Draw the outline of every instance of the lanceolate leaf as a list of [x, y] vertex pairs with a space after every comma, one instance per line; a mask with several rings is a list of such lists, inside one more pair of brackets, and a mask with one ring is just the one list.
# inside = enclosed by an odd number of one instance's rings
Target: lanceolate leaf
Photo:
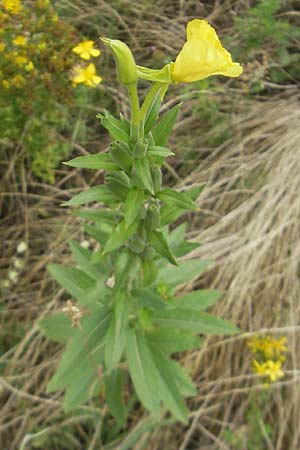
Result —
[[179, 104], [178, 104], [164, 114], [164, 115], [158, 124], [155, 128], [153, 132], [153, 137], [156, 145], [162, 146], [166, 146], [167, 144], [168, 138], [176, 121], [177, 116], [179, 109], [181, 105]]
[[105, 385], [106, 398], [109, 409], [112, 414], [121, 428], [124, 425], [126, 420], [126, 409], [122, 392], [125, 375], [124, 371], [122, 369], [116, 368], [104, 379]]
[[71, 160], [67, 162], [64, 162], [64, 164], [74, 167], [99, 170], [119, 170], [119, 165], [115, 164], [110, 154], [102, 153], [100, 154], [94, 154], [78, 157]]
[[126, 350], [130, 374], [137, 394], [144, 405], [157, 419], [160, 413], [160, 401], [157, 390], [157, 382], [158, 374], [157, 369], [153, 360], [152, 354], [147, 342], [141, 332], [133, 329], [134, 328], [129, 328], [129, 332], [127, 337]]
[[106, 368], [109, 372], [117, 366], [121, 358], [125, 348], [126, 342], [128, 325], [130, 305], [130, 299], [126, 297], [123, 293], [119, 292], [117, 296], [111, 321], [108, 331], [107, 336], [105, 352], [105, 360]]
[[64, 206], [76, 206], [85, 204], [96, 201], [97, 202], [101, 202], [105, 204], [110, 205], [116, 203], [116, 198], [111, 192], [105, 185], [99, 185], [91, 188], [76, 195], [68, 201], [62, 204]]
[[186, 210], [193, 210], [198, 211], [199, 209], [186, 193], [182, 192], [178, 192], [172, 189], [168, 188], [167, 188], [155, 194], [157, 195], [155, 196], [168, 205], [173, 205], [178, 208]]
[[105, 112], [105, 116], [101, 115], [103, 114], [98, 114], [97, 116], [101, 121], [102, 126], [107, 129], [112, 139], [117, 140], [126, 141], [124, 142], [129, 142], [129, 136], [127, 131], [127, 127], [125, 122], [121, 120], [115, 118], [110, 114], [107, 112]]
[[95, 280], [88, 276], [86, 273], [79, 269], [72, 267], [62, 265], [58, 264], [51, 264], [47, 267], [51, 275], [66, 291], [77, 299], [81, 296], [85, 294], [87, 290], [91, 288], [95, 284]]
[[215, 290], [208, 290], [202, 289], [204, 290], [197, 290], [175, 299], [172, 303], [173, 306], [177, 308], [196, 310], [204, 310], [215, 304], [215, 303], [222, 294], [222, 292]]
[[209, 260], [190, 259], [179, 262], [177, 267], [169, 266], [162, 268], [159, 275], [159, 279], [164, 281], [172, 288], [184, 283], [202, 274], [211, 261]]
[[39, 322], [39, 326], [43, 334], [48, 338], [54, 341], [62, 344], [66, 344], [71, 337], [77, 332], [71, 325], [71, 320], [67, 315], [62, 313], [58, 313], [51, 316], [46, 317]]
[[152, 179], [149, 163], [147, 157], [137, 159], [133, 160], [134, 177], [134, 181], [137, 187], [141, 189], [145, 189], [149, 191], [150, 193], [154, 194], [154, 191]]
[[170, 354], [191, 349], [200, 348], [203, 341], [197, 336], [188, 331], [172, 328], [164, 327], [160, 326], [151, 330], [148, 334], [148, 339], [151, 344], [166, 354]]
[[168, 310], [160, 310], [156, 312], [154, 322], [158, 325], [195, 332], [207, 334], [215, 334], [226, 335], [235, 334], [240, 330], [230, 323], [206, 313], [198, 311], [181, 309], [170, 309]]
[[114, 251], [115, 250], [121, 246], [130, 239], [130, 238], [137, 230], [138, 226], [138, 222], [133, 223], [127, 227], [127, 224], [123, 221], [116, 227], [112, 234], [107, 241], [104, 248], [103, 253], [103, 254]]
[[76, 241], [70, 240], [69, 243], [70, 248], [72, 252], [74, 258], [82, 270], [89, 276], [96, 280], [98, 280], [101, 273], [99, 271], [96, 267], [96, 266], [92, 264], [90, 260], [91, 260], [92, 252], [89, 250], [84, 248], [79, 244]]
[[147, 153], [149, 156], [153, 156], [168, 157], [174, 155], [174, 153], [167, 148], [166, 147], [158, 146], [149, 146], [148, 149]]
[[158, 388], [160, 396], [163, 402], [166, 406], [171, 412], [174, 416], [178, 420], [185, 423], [187, 422], [188, 410], [184, 401], [181, 395], [177, 384], [174, 379], [172, 371], [174, 366], [170, 364], [171, 360], [160, 352], [159, 350], [153, 348], [153, 358], [157, 369], [159, 373], [159, 377], [157, 379]]
[[180, 364], [173, 360], [170, 360], [169, 363], [171, 367], [173, 376], [176, 383], [180, 391], [183, 396], [192, 396], [196, 395], [197, 392], [195, 386], [189, 376], [185, 368], [180, 365]]
[[72, 213], [74, 215], [80, 217], [84, 219], [101, 223], [101, 224], [106, 223], [110, 225], [115, 224], [117, 213], [113, 211], [106, 210], [102, 208], [100, 209], [91, 209], [73, 210]]
[[133, 188], [129, 193], [126, 199], [125, 204], [125, 220], [128, 225], [129, 225], [134, 222], [134, 221], [139, 214], [143, 205], [145, 198], [144, 191], [140, 190], [136, 188]]
[[159, 253], [165, 258], [172, 264], [177, 265], [177, 262], [172, 254], [167, 241], [165, 237], [162, 232], [158, 231], [153, 231], [151, 234], [151, 243], [157, 252]]
[[160, 92], [158, 92], [149, 109], [148, 109], [145, 121], [144, 130], [145, 135], [149, 133], [151, 130], [157, 119], [159, 115], [160, 107], [161, 103], [160, 96]]

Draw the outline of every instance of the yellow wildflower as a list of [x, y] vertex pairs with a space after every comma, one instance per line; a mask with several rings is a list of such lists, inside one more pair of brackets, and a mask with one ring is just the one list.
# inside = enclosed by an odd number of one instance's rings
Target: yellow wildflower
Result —
[[47, 8], [49, 5], [49, 0], [37, 0], [37, 7], [41, 9]]
[[100, 50], [93, 48], [94, 44], [95, 43], [91, 40], [84, 40], [71, 50], [77, 54], [83, 59], [88, 60], [92, 57], [96, 57], [100, 55]]
[[20, 0], [2, 0], [3, 7], [12, 14], [18, 14], [21, 8]]
[[187, 40], [172, 66], [172, 75], [173, 81], [180, 82], [192, 82], [204, 79], [212, 75], [224, 75], [230, 77], [238, 77], [242, 72], [242, 68], [239, 63], [234, 63], [229, 52], [223, 48], [214, 29], [206, 20], [195, 19], [187, 24]]
[[9, 89], [10, 85], [9, 81], [8, 80], [4, 80], [2, 81], [2, 85], [5, 89]]
[[27, 38], [24, 36], [20, 36], [22, 35], [15, 37], [12, 42], [13, 42], [14, 45], [19, 46], [25, 46], [27, 42]]
[[29, 72], [33, 70], [34, 66], [34, 65], [32, 61], [29, 61], [28, 64], [27, 64], [24, 66], [26, 71]]
[[265, 362], [261, 364], [259, 363], [255, 360], [253, 360], [253, 371], [261, 375], [267, 376], [269, 377], [271, 382], [273, 382], [280, 378], [284, 377], [284, 373], [282, 369], [282, 365], [281, 361], [276, 361], [268, 360]]
[[23, 66], [29, 62], [28, 58], [25, 56], [16, 54], [15, 56], [14, 54], [14, 60], [17, 65], [22, 66]]
[[5, 44], [2, 42], [0, 42], [0, 52], [2, 52], [5, 48]]
[[82, 83], [88, 86], [94, 87], [102, 81], [102, 78], [97, 75], [95, 65], [91, 63], [88, 66], [84, 68], [79, 66], [75, 67], [75, 74], [72, 80], [74, 84], [80, 84]]
[[14, 86], [18, 88], [23, 86], [25, 82], [25, 80], [23, 76], [19, 74], [15, 75], [11, 80], [11, 86]]
[[46, 49], [47, 45], [46, 42], [42, 42], [38, 43], [37, 47], [39, 50], [43, 50]]

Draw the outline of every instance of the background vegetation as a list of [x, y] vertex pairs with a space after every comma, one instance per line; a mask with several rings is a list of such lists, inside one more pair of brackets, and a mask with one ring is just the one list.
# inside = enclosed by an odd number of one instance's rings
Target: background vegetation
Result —
[[[7, 18], [1, 8], [1, 50], [0, 108], [0, 220], [2, 249], [0, 257], [1, 297], [0, 363], [0, 448], [10, 450], [132, 449], [167, 450], [179, 449], [296, 450], [300, 449], [299, 321], [300, 317], [299, 226], [300, 120], [299, 103], [300, 61], [299, 2], [290, 0], [184, 1], [147, 1], [60, 0], [54, 3], [25, 1], [21, 24]], [[213, 312], [239, 325], [245, 333], [229, 339], [206, 339], [201, 351], [179, 355], [197, 383], [198, 395], [190, 401], [190, 423], [187, 427], [171, 424], [167, 417], [158, 427], [136, 403], [132, 407], [130, 421], [120, 430], [113, 421], [101, 397], [69, 414], [63, 412], [60, 392], [50, 397], [45, 394], [45, 387], [56, 365], [60, 347], [46, 340], [39, 332], [38, 323], [41, 318], [62, 308], [66, 298], [45, 269], [49, 262], [67, 262], [72, 259], [66, 244], [70, 238], [86, 240], [79, 220], [59, 205], [73, 194], [102, 179], [102, 174], [61, 166], [60, 160], [106, 149], [108, 138], [95, 116], [106, 108], [127, 115], [129, 107], [125, 96], [118, 88], [111, 56], [104, 48], [96, 66], [104, 82], [95, 88], [73, 87], [69, 77], [76, 58], [71, 49], [85, 37], [95, 40], [101, 35], [123, 39], [130, 45], [139, 64], [155, 68], [175, 58], [183, 43], [186, 21], [196, 17], [205, 18], [213, 24], [236, 60], [244, 64], [244, 75], [238, 80], [217, 77], [188, 85], [172, 86], [164, 109], [184, 100], [170, 145], [175, 154], [165, 168], [165, 183], [180, 187], [206, 182], [206, 188], [200, 199], [201, 213], [188, 216], [188, 238], [203, 243], [192, 256], [211, 257], [214, 262], [204, 276], [182, 289], [190, 290], [194, 287], [216, 288], [225, 292]], [[288, 349], [284, 378], [266, 389], [251, 371], [251, 353], [246, 343], [249, 336], [265, 330], [277, 337], [286, 336]], [[22, 25], [30, 43], [28, 57], [35, 67], [28, 71], [11, 60], [14, 48], [8, 46]], [[23, 253], [17, 253], [18, 243], [26, 241], [28, 249]], [[38, 51], [34, 38], [47, 44]], [[11, 86], [14, 76], [19, 76], [19, 84]], [[90, 239], [91, 249], [96, 244]]]

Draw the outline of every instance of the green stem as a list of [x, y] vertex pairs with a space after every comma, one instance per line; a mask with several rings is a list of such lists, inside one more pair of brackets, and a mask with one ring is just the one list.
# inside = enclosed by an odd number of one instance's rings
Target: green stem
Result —
[[140, 112], [139, 101], [138, 97], [137, 88], [137, 83], [134, 83], [127, 86], [128, 91], [130, 99], [131, 107], [131, 140], [134, 144], [138, 141], [139, 137], [139, 132]]

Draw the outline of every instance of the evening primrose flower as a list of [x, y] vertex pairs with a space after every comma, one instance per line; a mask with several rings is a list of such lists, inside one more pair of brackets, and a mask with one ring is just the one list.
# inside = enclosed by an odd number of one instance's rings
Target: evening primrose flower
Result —
[[199, 19], [195, 19], [187, 24], [187, 41], [178, 55], [175, 61], [171, 66], [171, 72], [173, 81], [178, 82], [192, 82], [204, 79], [212, 75], [224, 75], [230, 77], [238, 77], [242, 72], [242, 68], [239, 63], [233, 62], [230, 54], [227, 50], [223, 48], [214, 29], [207, 21]]
[[27, 64], [24, 66], [26, 71], [29, 72], [33, 70], [34, 69], [34, 65], [32, 61], [29, 61], [28, 64]]
[[12, 40], [14, 41], [12, 41], [14, 45], [19, 46], [26, 46], [27, 42], [27, 37], [20, 35], [21, 36], [17, 36]]
[[98, 57], [100, 54], [100, 50], [94, 48], [94, 42], [91, 40], [84, 40], [71, 50], [77, 54], [83, 59], [88, 60], [92, 57]]
[[5, 44], [2, 42], [0, 42], [0, 52], [2, 52], [5, 48]]
[[18, 14], [21, 8], [20, 0], [2, 0], [2, 4], [5, 9], [12, 14]]
[[75, 74], [72, 79], [73, 83], [77, 84], [81, 84], [82, 83], [88, 86], [93, 87], [94, 87], [100, 83], [101, 83], [102, 79], [101, 77], [96, 74], [96, 70], [95, 65], [91, 63], [88, 66], [84, 68], [80, 66], [75, 67], [74, 72], [75, 70]]

